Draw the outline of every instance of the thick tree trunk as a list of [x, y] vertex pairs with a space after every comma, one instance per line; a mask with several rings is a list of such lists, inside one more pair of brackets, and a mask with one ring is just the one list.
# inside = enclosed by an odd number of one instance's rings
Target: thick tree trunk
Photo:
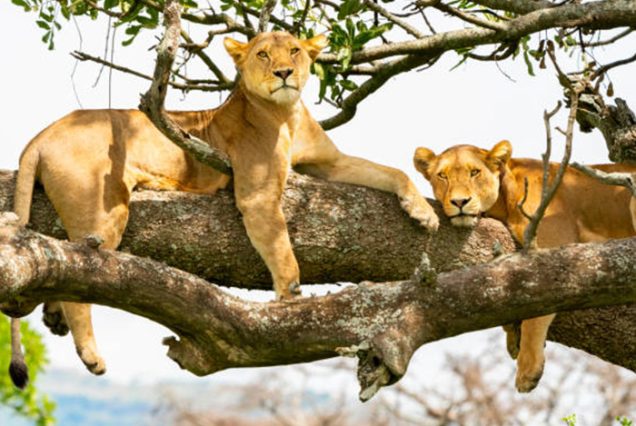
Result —
[[[332, 295], [299, 299], [289, 302], [256, 303], [243, 301], [224, 292], [200, 278], [151, 260], [113, 251], [95, 249], [86, 244], [67, 243], [16, 227], [16, 215], [5, 213], [0, 219], [0, 301], [28, 309], [46, 300], [67, 300], [102, 304], [126, 310], [167, 326], [180, 337], [165, 339], [169, 356], [184, 368], [198, 375], [207, 375], [226, 368], [284, 364], [316, 360], [341, 354], [360, 357], [358, 376], [362, 386], [361, 399], [368, 399], [382, 386], [392, 383], [404, 375], [412, 354], [423, 344], [458, 334], [558, 311], [636, 302], [636, 239], [619, 240], [601, 244], [580, 244], [552, 250], [539, 250], [524, 256], [515, 253], [493, 262], [436, 275], [425, 269], [415, 276], [426, 278], [384, 283], [364, 283]], [[636, 371], [632, 352], [621, 364]]]
[[[499, 222], [484, 219], [474, 231], [450, 227], [446, 221], [434, 236], [424, 230], [401, 209], [395, 195], [357, 186], [329, 183], [293, 173], [288, 182], [284, 200], [284, 209], [295, 253], [298, 259], [303, 283], [359, 282], [363, 280], [386, 281], [409, 278], [420, 261], [423, 252], [428, 252], [435, 270], [444, 271], [488, 261], [500, 253], [513, 251], [514, 244], [508, 232]], [[221, 191], [213, 197], [180, 192], [137, 191], [132, 194], [130, 220], [119, 250], [161, 261], [220, 285], [248, 288], [272, 289], [271, 278], [265, 265], [249, 242], [231, 191]], [[36, 190], [31, 219], [33, 230], [59, 238], [66, 238], [61, 223], [42, 191]], [[0, 211], [11, 211], [14, 186], [14, 173], [0, 171]]]
[[[393, 195], [361, 187], [331, 183], [292, 174], [284, 199], [285, 211], [304, 283], [320, 283], [344, 281], [389, 281], [409, 279], [420, 262], [424, 251], [428, 253], [432, 264], [439, 273], [489, 261], [501, 253], [513, 251], [514, 245], [508, 232], [499, 222], [483, 219], [473, 231], [451, 227], [444, 219], [437, 234], [430, 235], [407, 217]], [[271, 282], [267, 270], [247, 239], [230, 191], [223, 191], [212, 197], [184, 193], [142, 191], [133, 193], [131, 204], [131, 219], [121, 248], [138, 256], [149, 257], [198, 275], [219, 285], [271, 289]], [[550, 339], [581, 349], [628, 368], [636, 369], [636, 335], [633, 330], [636, 319], [636, 304], [561, 313], [551, 328]], [[61, 238], [65, 236], [59, 220], [42, 192], [37, 190], [32, 211], [32, 222], [35, 230]], [[0, 172], [0, 210], [10, 210], [12, 203], [14, 172]], [[470, 288], [483, 296], [494, 290], [480, 282], [466, 281]], [[534, 294], [530, 287], [518, 301], [510, 300], [512, 308], [525, 304]], [[139, 315], [143, 313], [133, 306], [116, 306]], [[478, 323], [471, 312], [466, 311], [465, 321]], [[574, 263], [566, 268], [574, 277], [578, 272]], [[156, 313], [151, 318], [161, 323], [163, 313]], [[486, 326], [497, 324], [505, 318], [498, 317]], [[188, 335], [186, 328], [173, 327], [176, 331]], [[293, 311], [302, 319], [311, 314]], [[336, 316], [342, 320], [349, 314], [343, 311]], [[69, 288], [68, 298], [77, 298]], [[173, 296], [166, 294], [166, 301], [171, 301]], [[523, 317], [523, 310], [519, 310], [517, 318]], [[158, 280], [169, 281], [169, 276], [163, 277]], [[459, 287], [466, 292], [466, 283]], [[457, 330], [448, 333], [455, 334], [463, 331]]]

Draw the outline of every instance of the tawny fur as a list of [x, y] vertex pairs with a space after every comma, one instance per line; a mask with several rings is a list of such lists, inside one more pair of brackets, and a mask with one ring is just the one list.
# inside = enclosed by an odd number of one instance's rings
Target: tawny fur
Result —
[[[276, 295], [284, 300], [299, 293], [299, 268], [292, 249], [280, 201], [290, 166], [296, 166], [306, 172], [329, 180], [363, 185], [396, 193], [408, 214], [430, 230], [437, 227], [437, 218], [430, 206], [403, 172], [342, 154], [334, 145], [300, 100], [300, 94], [308, 78], [311, 62], [327, 43], [324, 35], [302, 41], [284, 32], [262, 33], [246, 44], [230, 39], [225, 40], [225, 48], [233, 58], [241, 75], [238, 87], [223, 105], [214, 110], [168, 113], [181, 127], [228, 154], [233, 168], [233, 184], [237, 207], [241, 211], [248, 236], [270, 270]], [[15, 210], [24, 225], [28, 222], [34, 179], [41, 183], [60, 217], [71, 240], [81, 240], [91, 234], [103, 239], [102, 248], [115, 249], [119, 244], [128, 219], [128, 204], [131, 191], [138, 187], [212, 194], [228, 185], [230, 178], [197, 162], [160, 133], [143, 113], [135, 110], [84, 110], [74, 112], [55, 122], [32, 140], [22, 154], [15, 197]], [[89, 305], [73, 303], [50, 303], [45, 308], [46, 321], [58, 334], [64, 334], [68, 324], [79, 355], [90, 371], [98, 375], [105, 371], [105, 365], [96, 348], [91, 322]], [[67, 324], [54, 324], [62, 319]]]
[[[528, 193], [523, 209], [531, 215], [537, 208], [541, 199], [543, 165], [541, 161], [529, 159], [511, 159], [512, 147], [508, 141], [501, 141], [489, 151], [470, 145], [453, 146], [437, 156], [427, 148], [417, 148], [414, 157], [414, 165], [432, 185], [435, 196], [443, 205], [444, 211], [456, 226], [473, 226], [481, 213], [505, 223], [517, 241], [523, 245], [523, 237], [528, 221], [518, 208], [524, 194], [524, 179], [528, 179]], [[537, 246], [545, 248], [578, 242], [600, 242], [610, 239], [630, 237], [636, 235], [630, 211], [630, 192], [623, 187], [607, 186], [574, 169], [568, 168], [561, 184], [540, 223], [537, 235]], [[520, 340], [517, 353], [517, 340], [511, 327], [507, 327], [509, 352], [517, 359], [516, 387], [521, 392], [528, 392], [534, 389], [542, 375], [544, 363], [544, 347], [548, 329], [554, 314], [522, 321]], [[592, 166], [607, 172], [636, 172], [636, 167], [622, 164], [607, 164]], [[558, 164], [551, 163], [551, 180], [556, 174]], [[636, 210], [636, 202], [632, 201], [632, 211]]]

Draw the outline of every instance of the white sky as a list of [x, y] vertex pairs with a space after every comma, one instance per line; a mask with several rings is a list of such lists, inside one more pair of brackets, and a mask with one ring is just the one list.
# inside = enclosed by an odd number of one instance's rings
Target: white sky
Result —
[[[329, 133], [342, 151], [400, 168], [407, 172], [425, 194], [430, 195], [429, 187], [413, 168], [411, 160], [415, 147], [426, 146], [437, 152], [457, 143], [470, 143], [488, 147], [505, 138], [512, 141], [516, 156], [539, 157], [544, 147], [543, 109], [552, 109], [562, 94], [552, 71], [535, 69], [538, 77], [529, 77], [520, 58], [514, 63], [506, 62], [499, 66], [517, 82], [510, 81], [491, 63], [470, 63], [450, 72], [457, 59], [453, 54], [447, 54], [433, 69], [397, 77], [361, 105], [353, 121]], [[72, 23], [67, 23], [56, 39], [56, 50], [49, 52], [41, 41], [42, 31], [35, 26], [35, 16], [3, 0], [0, 4], [0, 40], [4, 40], [0, 72], [0, 112], [3, 118], [0, 128], [0, 169], [16, 169], [19, 154], [27, 142], [47, 125], [79, 106], [73, 91], [71, 76], [75, 62], [68, 52], [81, 48], [78, 34]], [[110, 309], [98, 307], [94, 309], [94, 322], [98, 344], [108, 366], [110, 378], [119, 381], [138, 380], [151, 381], [172, 378], [186, 379], [194, 376], [182, 371], [164, 355], [165, 351], [160, 345], [161, 338], [169, 334], [167, 330], [144, 319]], [[79, 63], [75, 75], [75, 85], [84, 108], [108, 108], [108, 69], [104, 71], [97, 87], [92, 88], [100, 67], [87, 63]], [[149, 82], [113, 71], [112, 78], [112, 108], [137, 108], [140, 93], [147, 89]], [[151, 74], [155, 53], [146, 51], [155, 41], [147, 37], [129, 49], [117, 44], [114, 61]], [[53, 336], [46, 330], [45, 336], [53, 366], [85, 371], [75, 353], [71, 339]], [[574, 159], [585, 162], [607, 162], [606, 147], [599, 133], [575, 136]], [[107, 21], [102, 19], [96, 23], [81, 19], [82, 50], [95, 56], [103, 55]], [[468, 351], [478, 338], [473, 334], [430, 345], [417, 353], [418, 359], [439, 360], [443, 350]], [[619, 95], [636, 105], [636, 83], [633, 78], [635, 65], [628, 65], [611, 73], [615, 89]], [[219, 95], [195, 94], [182, 101], [179, 93], [173, 93], [168, 106], [177, 109], [192, 109], [212, 107], [219, 104]], [[307, 87], [304, 99], [317, 118], [324, 118], [333, 113], [331, 107], [314, 105], [318, 83], [313, 79]], [[632, 55], [635, 37], [633, 37], [607, 53], [607, 61]], [[228, 75], [232, 74], [229, 60], [218, 44], [207, 53], [223, 63]], [[222, 380], [236, 373], [231, 371], [198, 380]], [[41, 331], [39, 310], [29, 318]], [[552, 122], [565, 127], [565, 111]], [[604, 53], [597, 50], [597, 58], [603, 62]], [[562, 141], [555, 135], [555, 143], [558, 147]], [[434, 375], [433, 362], [427, 373]], [[120, 30], [118, 41], [124, 39]]]

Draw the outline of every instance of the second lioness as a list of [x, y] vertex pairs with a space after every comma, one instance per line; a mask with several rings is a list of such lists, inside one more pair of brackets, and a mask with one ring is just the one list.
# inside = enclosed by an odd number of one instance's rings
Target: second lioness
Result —
[[[191, 112], [174, 112], [169, 114], [181, 127], [228, 154], [232, 163], [234, 193], [248, 236], [270, 271], [278, 298], [288, 298], [299, 292], [299, 268], [293, 252], [281, 206], [281, 198], [290, 166], [302, 166], [303, 171], [329, 180], [363, 185], [396, 193], [408, 214], [429, 229], [437, 228], [437, 217], [430, 206], [402, 171], [341, 154], [300, 100], [300, 94], [308, 78], [310, 65], [328, 41], [323, 35], [302, 41], [285, 32], [261, 33], [246, 44], [227, 38], [224, 45], [234, 61], [241, 76], [237, 89], [219, 109]], [[16, 187], [15, 210], [23, 224], [28, 222], [34, 180], [40, 181], [60, 217], [71, 240], [80, 240], [89, 235], [99, 236], [103, 241], [102, 247], [113, 249], [118, 246], [128, 219], [128, 204], [131, 191], [138, 186], [154, 189], [179, 190], [209, 194], [227, 186], [229, 177], [198, 163], [159, 132], [142, 112], [132, 110], [85, 110], [72, 113], [52, 124], [33, 139], [22, 154]], [[97, 350], [92, 329], [89, 304], [65, 303], [48, 303], [45, 307], [45, 321], [54, 332], [63, 333], [70, 327], [78, 354], [90, 371], [98, 375], [105, 371], [105, 365]]]
[[[444, 211], [454, 226], [473, 226], [482, 214], [504, 222], [518, 242], [523, 243], [523, 235], [528, 221], [518, 207], [524, 196], [524, 180], [528, 181], [527, 197], [523, 205], [525, 212], [534, 213], [541, 200], [543, 165], [540, 160], [511, 158], [512, 146], [508, 141], [500, 141], [490, 151], [469, 145], [457, 145], [437, 155], [427, 148], [417, 148], [414, 157], [414, 165], [431, 183], [436, 198], [442, 203]], [[537, 246], [547, 248], [577, 242], [597, 242], [636, 235], [629, 208], [631, 192], [624, 188], [605, 185], [576, 170], [568, 168], [561, 185], [547, 209], [538, 229]], [[521, 392], [529, 392], [535, 387], [542, 375], [544, 362], [544, 346], [548, 329], [554, 314], [522, 321], [520, 344], [517, 357], [516, 387]], [[636, 172], [636, 166], [609, 164], [593, 166], [607, 172]], [[558, 165], [553, 163], [551, 167], [551, 177], [555, 176]], [[511, 354], [515, 355], [516, 347], [510, 347]]]

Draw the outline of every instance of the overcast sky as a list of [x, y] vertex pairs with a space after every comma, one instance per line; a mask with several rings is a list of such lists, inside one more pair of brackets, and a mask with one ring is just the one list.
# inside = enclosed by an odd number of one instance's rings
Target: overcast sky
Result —
[[[529, 77], [522, 59], [500, 64], [501, 69], [515, 81], [510, 80], [492, 63], [470, 63], [450, 72], [457, 59], [453, 54], [447, 54], [430, 70], [415, 72], [395, 78], [360, 106], [353, 121], [329, 133], [342, 151], [401, 168], [409, 174], [425, 195], [431, 193], [427, 183], [414, 171], [411, 158], [416, 147], [425, 146], [437, 152], [457, 143], [470, 143], [489, 148], [502, 138], [513, 142], [515, 156], [538, 157], [544, 148], [543, 110], [553, 108], [562, 93], [551, 70], [538, 70], [536, 77]], [[109, 104], [109, 71], [104, 70], [96, 86], [99, 67], [93, 64], [75, 62], [68, 52], [78, 49], [97, 56], [103, 54], [108, 21], [101, 19], [96, 22], [79, 20], [81, 39], [73, 24], [64, 22], [65, 27], [56, 37], [56, 50], [50, 52], [40, 40], [42, 32], [35, 24], [35, 16], [3, 0], [0, 4], [0, 38], [3, 42], [3, 59], [0, 71], [0, 110], [2, 117], [0, 128], [0, 168], [16, 169], [20, 152], [30, 139], [51, 122], [77, 108], [107, 108]], [[108, 365], [110, 378], [120, 381], [191, 377], [166, 358], [159, 341], [170, 332], [146, 320], [105, 308], [96, 308], [94, 320], [98, 345]], [[114, 108], [137, 108], [140, 93], [147, 89], [149, 82], [116, 72], [112, 73], [110, 105]], [[116, 44], [115, 61], [151, 75], [155, 54], [147, 50], [155, 41], [148, 36], [129, 49]], [[46, 331], [45, 335], [53, 366], [84, 370], [75, 353], [71, 339], [52, 336]], [[585, 162], [607, 162], [607, 153], [600, 133], [576, 135], [573, 158]], [[616, 93], [636, 104], [635, 65], [628, 65], [611, 73]], [[213, 107], [219, 104], [219, 95], [195, 94], [183, 99], [179, 93], [172, 93], [167, 106], [177, 109], [193, 109]], [[419, 350], [417, 357], [437, 358], [442, 348], [469, 350], [470, 339], [460, 337]], [[303, 98], [318, 119], [325, 118], [335, 112], [329, 107], [315, 105], [317, 81], [313, 78]], [[597, 59], [628, 56], [625, 46], [635, 46], [633, 37], [613, 51], [597, 51]], [[217, 43], [208, 53], [222, 64], [229, 75], [232, 68], [229, 60]], [[41, 331], [39, 310], [29, 318]], [[565, 111], [554, 120], [555, 125], [565, 126]], [[225, 372], [215, 376], [220, 380], [233, 372]], [[555, 143], [559, 148], [563, 141], [555, 136]]]

